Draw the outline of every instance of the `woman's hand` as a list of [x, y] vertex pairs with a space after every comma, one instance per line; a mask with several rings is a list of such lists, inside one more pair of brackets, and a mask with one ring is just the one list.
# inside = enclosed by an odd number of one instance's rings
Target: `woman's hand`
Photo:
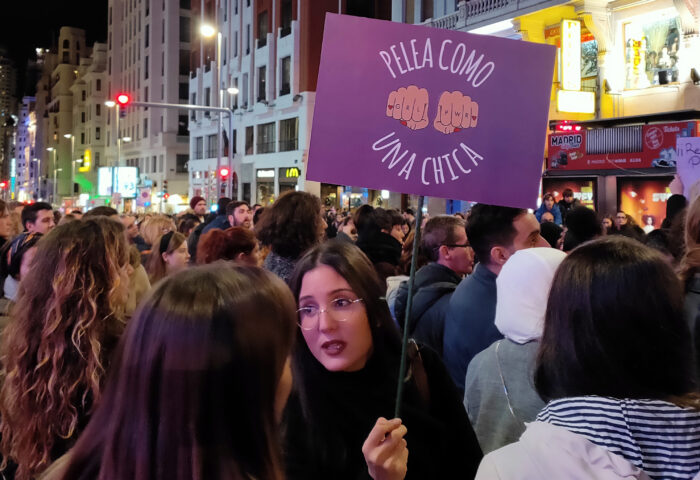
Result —
[[406, 427], [401, 424], [401, 419], [397, 418], [390, 420], [380, 417], [364, 442], [362, 449], [370, 476], [375, 480], [403, 480], [406, 474], [408, 453], [407, 444], [404, 437], [407, 432]]

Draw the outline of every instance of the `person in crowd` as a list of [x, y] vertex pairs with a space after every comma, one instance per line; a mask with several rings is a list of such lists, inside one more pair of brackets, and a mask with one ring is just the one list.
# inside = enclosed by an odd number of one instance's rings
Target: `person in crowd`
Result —
[[654, 218], [652, 215], [648, 215], [644, 217], [644, 221], [645, 225], [644, 224], [643, 230], [645, 234], [648, 234], [655, 230], [654, 222]]
[[54, 226], [58, 225], [61, 220], [62, 220], [63, 216], [60, 210], [53, 210], [52, 215], [53, 213], [53, 216]]
[[542, 237], [546, 240], [550, 247], [557, 248], [563, 232], [563, 228], [560, 226], [552, 222], [543, 222], [540, 226], [540, 232]]
[[67, 214], [62, 216], [58, 222], [56, 222], [56, 225], [59, 226], [69, 222], [75, 221], [79, 221], [80, 219], [72, 214]]
[[14, 240], [0, 250], [0, 273], [3, 279], [3, 295], [0, 299], [0, 333], [10, 321], [10, 307], [16, 302], [21, 278], [27, 274], [36, 252], [36, 244], [42, 236], [40, 233], [23, 233], [13, 239]]
[[79, 208], [72, 208], [67, 211], [67, 214], [73, 215], [76, 219], [81, 220], [83, 216], [83, 213], [81, 209]]
[[231, 201], [231, 199], [227, 197], [220, 197], [217, 204], [216, 214], [210, 214], [205, 221], [195, 228], [188, 238], [188, 251], [190, 255], [190, 260], [192, 264], [196, 263], [196, 256], [198, 243], [204, 229], [212, 223], [216, 222], [223, 226], [218, 228], [228, 228], [224, 223], [228, 221], [226, 213], [226, 208]]
[[21, 220], [24, 231], [31, 233], [40, 233], [44, 235], [54, 228], [56, 224], [54, 220], [53, 210], [50, 204], [45, 202], [38, 202], [24, 207], [21, 214]]
[[342, 221], [338, 228], [336, 239], [347, 242], [352, 243], [356, 243], [358, 236], [357, 231], [354, 224], [352, 216], [345, 216]]
[[135, 245], [140, 253], [141, 252], [148, 249], [145, 241], [140, 234], [136, 216], [129, 214], [120, 214], [120, 219], [125, 228], [126, 232], [127, 239], [129, 243]]
[[26, 480], [34, 478], [72, 446], [87, 423], [93, 407], [99, 403], [102, 384], [112, 353], [123, 328], [122, 314], [128, 294], [128, 279], [132, 269], [128, 261], [127, 244], [122, 223], [106, 218], [87, 218], [54, 228], [40, 240], [30, 269], [22, 278], [11, 321], [3, 333], [2, 348], [5, 376], [0, 392], [0, 451], [5, 459], [17, 465], [16, 480]]
[[198, 264], [208, 264], [220, 260], [234, 261], [243, 264], [253, 266], [260, 266], [260, 252], [257, 239], [253, 231], [244, 227], [232, 227], [226, 230], [215, 229], [202, 236], [198, 245], [197, 260]]
[[[684, 308], [684, 316], [691, 332], [696, 359], [700, 359], [700, 315], [700, 197], [697, 197], [688, 209], [685, 220], [685, 251], [680, 261], [679, 276], [682, 282], [685, 295]], [[698, 368], [698, 376], [700, 379], [700, 368]]]
[[117, 210], [111, 207], [107, 206], [99, 206], [87, 211], [84, 215], [84, 217], [104, 216], [107, 217], [114, 217], [116, 218], [120, 216]]
[[561, 214], [562, 223], [565, 222], [567, 214], [575, 207], [582, 206], [579, 200], [574, 198], [573, 190], [569, 188], [565, 188], [562, 193], [562, 200], [558, 201], [557, 205]]
[[[562, 224], [562, 216], [559, 208], [555, 201], [554, 196], [550, 193], [546, 193], [543, 197], [539, 208], [535, 211], [535, 215], [538, 221], [538, 222], [542, 223], [546, 221], [553, 221], [555, 224], [560, 225]], [[552, 219], [546, 219], [542, 216], [549, 213], [548, 218], [550, 215]]]
[[543, 212], [541, 216], [540, 221], [541, 224], [546, 223], [554, 223], [555, 221], [554, 215], [550, 212], [547, 211]]
[[363, 224], [362, 228], [358, 228], [358, 236], [357, 245], [371, 260], [384, 283], [388, 277], [396, 275], [401, 256], [403, 240], [403, 232], [401, 228], [403, 219], [397, 211], [377, 208], [372, 210], [366, 210], [362, 213], [359, 219], [356, 214], [355, 225]]
[[342, 213], [334, 213], [334, 209], [333, 211], [328, 212], [326, 220], [328, 227], [326, 228], [325, 235], [327, 239], [331, 239], [336, 237], [338, 233], [340, 225], [342, 224], [343, 218]]
[[199, 196], [193, 196], [189, 203], [190, 207], [199, 221], [199, 223], [203, 223], [208, 212], [207, 203], [203, 197]]
[[666, 216], [662, 222], [661, 227], [665, 229], [670, 229], [676, 217], [686, 208], [688, 203], [687, 199], [683, 195], [679, 194], [673, 194], [667, 199], [666, 204]]
[[257, 229], [258, 224], [261, 217], [265, 210], [265, 207], [259, 207], [254, 211], [253, 218], [253, 229]]
[[632, 238], [638, 239], [638, 235], [633, 226], [629, 223], [631, 217], [622, 211], [618, 211], [615, 216], [613, 226], [608, 232], [608, 235], [620, 235]]
[[189, 262], [189, 255], [185, 236], [178, 232], [170, 231], [157, 239], [152, 252], [146, 265], [146, 269], [149, 276], [150, 283], [154, 284], [163, 278], [172, 274], [186, 267]]
[[247, 228], [252, 228], [252, 213], [247, 202], [243, 201], [232, 201], [227, 204], [225, 210], [226, 214], [222, 219], [222, 216], [218, 216], [202, 230], [202, 234], [206, 234], [213, 229], [220, 229], [224, 230], [231, 227], [241, 226]]
[[[406, 380], [401, 419], [387, 420], [393, 413], [401, 355], [401, 339], [382, 298], [384, 287], [369, 259], [356, 247], [345, 242], [331, 241], [314, 247], [297, 264], [290, 286], [297, 300], [299, 329], [297, 347], [293, 354], [293, 369], [296, 388], [290, 399], [285, 416], [285, 445], [288, 480], [326, 478], [337, 480], [367, 478], [367, 471], [373, 479], [401, 479], [448, 478], [458, 472], [466, 478], [472, 478], [482, 455], [477, 441], [453, 384], [436, 354], [428, 349], [421, 348], [411, 356], [411, 373]], [[410, 448], [410, 459], [406, 473], [408, 452]]]
[[[469, 244], [465, 229], [465, 222], [454, 216], [441, 215], [430, 219], [426, 225], [421, 238], [421, 250], [431, 262], [419, 269], [415, 276], [412, 308], [410, 318], [409, 334], [419, 342], [430, 347], [442, 357], [445, 316], [449, 307], [451, 295], [464, 276], [471, 273], [474, 265], [474, 254]], [[404, 323], [408, 293], [408, 281], [400, 285], [395, 305], [395, 315], [399, 325], [404, 327]]]
[[[397, 273], [397, 275], [387, 277], [386, 280], [387, 289], [386, 294], [386, 300], [392, 317], [398, 326], [403, 324], [404, 319], [399, 320], [396, 315], [395, 306], [399, 291], [401, 285], [409, 280], [411, 265], [413, 254], [413, 244], [415, 237], [415, 230], [412, 230], [408, 235], [402, 247], [402, 251]], [[419, 247], [416, 262], [416, 272], [430, 262]]]
[[[480, 467], [476, 479], [588, 478], [645, 479], [694, 478], [700, 471], [700, 451], [693, 446], [700, 444], [700, 403], [695, 392], [693, 357], [687, 323], [683, 320], [683, 295], [679, 280], [667, 263], [658, 253], [629, 238], [605, 237], [580, 246], [568, 255], [555, 274], [545, 316], [544, 330], [536, 360], [534, 382], [538, 395], [548, 402], [517, 442], [487, 454]], [[634, 302], [620, 302], [633, 297]]]
[[70, 454], [52, 469], [45, 480], [107, 479], [160, 480], [243, 479], [284, 480], [284, 469], [279, 439], [279, 423], [292, 383], [289, 357], [291, 353], [295, 330], [294, 299], [285, 284], [266, 271], [242, 266], [209, 265], [192, 268], [169, 277], [157, 286], [128, 325], [101, 401], [85, 431]]
[[176, 230], [173, 220], [168, 216], [160, 214], [156, 214], [145, 219], [140, 226], [140, 232], [146, 244], [146, 249], [141, 251], [142, 257], [142, 264], [147, 265], [153, 251], [157, 249], [159, 240], [161, 236], [169, 232]]
[[474, 356], [502, 337], [494, 323], [496, 307], [496, 278], [509, 257], [518, 250], [535, 247], [545, 247], [549, 245], [540, 234], [540, 226], [535, 216], [524, 209], [478, 204], [472, 208], [467, 222], [466, 233], [478, 261], [473, 273], [462, 280], [451, 297], [445, 320], [443, 359], [458, 389], [463, 393], [467, 366]]
[[0, 249], [13, 237], [11, 218], [8, 210], [7, 205], [4, 201], [0, 200]]
[[613, 228], [614, 223], [614, 219], [612, 215], [608, 214], [604, 215], [601, 221], [602, 233], [602, 235], [608, 235], [609, 231]]
[[193, 214], [185, 214], [179, 219], [178, 228], [178, 232], [183, 234], [187, 239], [197, 226], [201, 223], [199, 219], [200, 218]]
[[143, 299], [150, 290], [151, 286], [148, 275], [145, 268], [141, 263], [141, 255], [138, 249], [134, 244], [129, 244], [129, 262], [133, 270], [129, 277], [129, 289], [128, 296], [125, 308], [125, 319], [130, 319], [138, 306]]
[[594, 211], [584, 206], [572, 208], [567, 215], [566, 224], [566, 231], [564, 235], [563, 246], [562, 248], [564, 252], [569, 252], [581, 244], [602, 235], [601, 225]]
[[485, 350], [476, 355], [469, 364], [465, 381], [464, 404], [484, 454], [516, 441], [525, 430], [525, 423], [534, 421], [537, 414], [545, 404], [535, 391], [532, 377], [536, 355], [543, 329], [546, 306], [555, 271], [566, 256], [562, 251], [545, 247], [518, 251], [507, 261], [496, 280], [497, 286], [497, 298], [495, 324], [504, 339], [495, 342]]
[[300, 191], [289, 191], [281, 195], [271, 206], [267, 207], [256, 230], [257, 237], [263, 245], [270, 247], [270, 252], [265, 259], [263, 267], [286, 281], [290, 278], [296, 263], [302, 254], [320, 242], [325, 234], [326, 224], [321, 214], [321, 203], [319, 198], [309, 193]]
[[404, 218], [408, 221], [408, 223], [412, 229], [415, 224], [415, 213], [413, 209], [409, 208], [408, 208], [404, 210], [403, 214]]
[[655, 229], [644, 237], [643, 242], [646, 246], [659, 252], [672, 268], [677, 268], [677, 263], [671, 251], [671, 244], [668, 231], [664, 229]]

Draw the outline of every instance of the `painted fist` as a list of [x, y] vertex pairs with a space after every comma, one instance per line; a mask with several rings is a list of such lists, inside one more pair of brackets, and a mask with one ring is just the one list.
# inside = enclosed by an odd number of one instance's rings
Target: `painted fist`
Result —
[[443, 92], [439, 101], [436, 117], [434, 121], [434, 128], [443, 133], [448, 134], [472, 127], [476, 127], [478, 118], [478, 104], [472, 101], [470, 97], [464, 95], [458, 91], [452, 92]]
[[428, 113], [428, 107], [429, 95], [426, 89], [411, 85], [405, 88], [400, 88], [390, 93], [387, 104], [386, 115], [400, 121], [404, 125], [413, 130], [425, 128], [429, 124]]

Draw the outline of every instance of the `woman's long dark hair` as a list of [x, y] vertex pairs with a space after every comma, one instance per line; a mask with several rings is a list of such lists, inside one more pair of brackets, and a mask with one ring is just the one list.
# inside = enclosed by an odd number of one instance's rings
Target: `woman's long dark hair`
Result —
[[596, 395], [620, 398], [640, 398], [663, 399], [685, 395], [693, 390], [693, 360], [689, 331], [683, 315], [683, 289], [672, 269], [658, 253], [636, 241], [619, 236], [610, 236], [578, 246], [561, 264], [554, 278], [546, 310], [544, 331], [538, 355], [535, 376], [535, 387], [545, 400], [584, 395]]
[[255, 478], [259, 480], [279, 480], [283, 479], [275, 410], [276, 391], [293, 342], [296, 325], [294, 300], [285, 284], [275, 276], [260, 269], [221, 262], [180, 272], [166, 278], [153, 291], [130, 322], [119, 349], [119, 356], [100, 405], [74, 450], [71, 461], [62, 479], [194, 480]]

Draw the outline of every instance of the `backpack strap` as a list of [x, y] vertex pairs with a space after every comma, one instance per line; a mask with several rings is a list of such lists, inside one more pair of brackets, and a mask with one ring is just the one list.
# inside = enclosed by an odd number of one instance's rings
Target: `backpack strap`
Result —
[[412, 377], [414, 378], [417, 389], [425, 408], [429, 409], [431, 404], [430, 391], [427, 374], [424, 366], [420, 352], [420, 348], [414, 339], [409, 339], [407, 350], [407, 357], [409, 361], [410, 368], [404, 380], [405, 383]]

